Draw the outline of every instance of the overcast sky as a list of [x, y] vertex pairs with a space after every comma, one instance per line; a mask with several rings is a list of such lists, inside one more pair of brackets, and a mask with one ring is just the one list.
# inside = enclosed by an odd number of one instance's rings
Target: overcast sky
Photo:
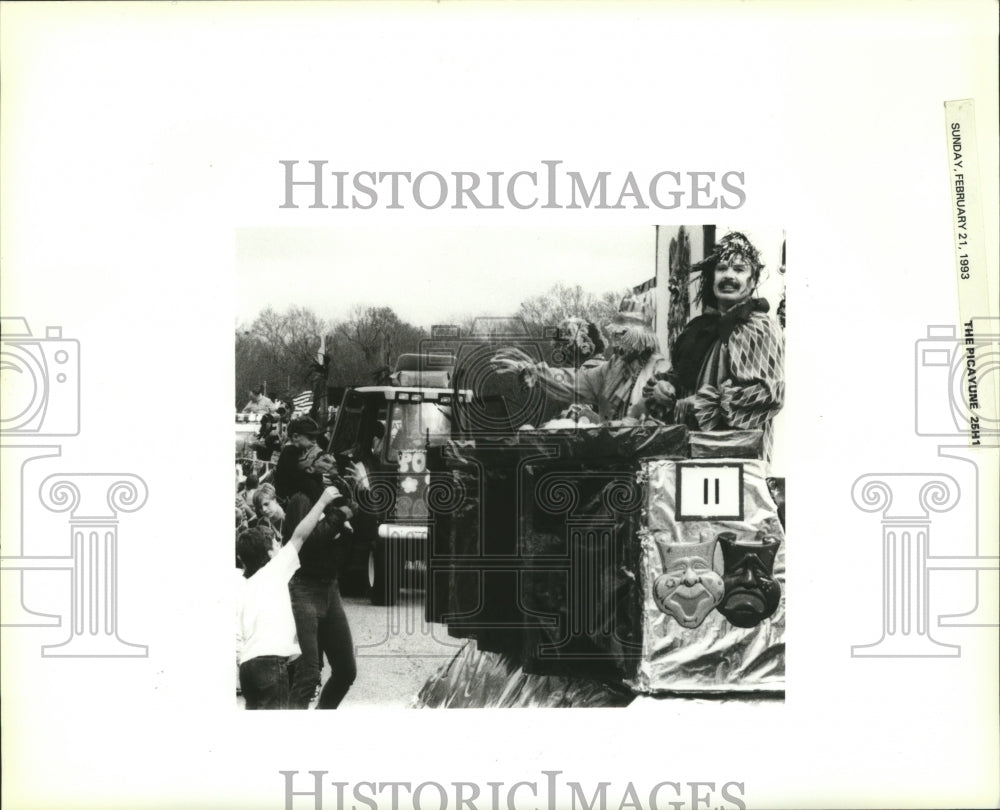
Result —
[[596, 294], [637, 285], [655, 276], [655, 227], [651, 226], [598, 228], [536, 227], [264, 228], [242, 229], [237, 232], [236, 278], [237, 323], [248, 324], [268, 304], [280, 311], [291, 305], [305, 305], [324, 318], [342, 319], [353, 304], [389, 306], [404, 320], [424, 327], [479, 315], [510, 316], [524, 299], [545, 292], [556, 283], [578, 284]]

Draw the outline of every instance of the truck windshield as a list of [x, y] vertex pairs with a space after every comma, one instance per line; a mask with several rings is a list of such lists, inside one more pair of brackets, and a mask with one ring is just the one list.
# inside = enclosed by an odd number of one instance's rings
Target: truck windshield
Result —
[[428, 438], [431, 445], [443, 445], [449, 440], [451, 428], [450, 409], [431, 402], [414, 403], [404, 402], [391, 402], [388, 424], [389, 434], [387, 451], [389, 458], [394, 458], [397, 451], [423, 449]]

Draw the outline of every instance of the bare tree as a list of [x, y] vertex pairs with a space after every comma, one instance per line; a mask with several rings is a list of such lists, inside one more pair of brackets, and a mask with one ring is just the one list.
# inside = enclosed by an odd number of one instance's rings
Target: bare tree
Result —
[[259, 314], [251, 325], [238, 327], [235, 334], [236, 396], [238, 408], [245, 400], [247, 390], [264, 388], [271, 397], [292, 395], [310, 382], [322, 336], [329, 332], [329, 326], [311, 311], [302, 307], [292, 307], [282, 314], [269, 307]]
[[337, 327], [339, 333], [347, 340], [359, 349], [366, 362], [373, 364], [381, 362], [388, 365], [392, 349], [392, 338], [401, 322], [392, 308], [357, 305], [351, 311], [348, 320]]
[[[306, 388], [312, 390], [315, 415], [320, 416], [328, 387], [372, 384], [380, 370], [394, 365], [398, 354], [418, 350], [421, 340], [427, 336], [425, 331], [401, 320], [391, 308], [357, 306], [347, 320], [338, 324], [326, 323], [305, 307], [293, 307], [281, 314], [270, 307], [262, 311], [250, 326], [240, 326], [236, 332], [236, 398], [238, 407], [245, 403], [247, 390], [263, 386], [271, 396], [294, 395]], [[325, 356], [317, 356], [322, 344]]]
[[420, 342], [427, 334], [424, 330], [402, 321], [391, 308], [358, 305], [353, 308], [348, 319], [337, 327], [338, 336], [356, 348], [369, 367], [391, 367], [400, 353], [417, 350]]
[[622, 298], [625, 294], [625, 290], [607, 292], [600, 295], [595, 295], [584, 290], [581, 285], [567, 285], [558, 283], [545, 293], [525, 300], [519, 307], [517, 315], [535, 329], [539, 331], [547, 326], [554, 326], [566, 318], [575, 316], [585, 318], [600, 326], [610, 321], [618, 310]]

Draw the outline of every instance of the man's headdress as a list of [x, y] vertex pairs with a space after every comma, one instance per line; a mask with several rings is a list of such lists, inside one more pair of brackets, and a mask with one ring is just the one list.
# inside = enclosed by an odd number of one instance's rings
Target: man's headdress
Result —
[[750, 267], [756, 284], [764, 266], [759, 252], [744, 234], [734, 231], [723, 236], [710, 254], [691, 268], [701, 271], [701, 282], [697, 297], [703, 305], [715, 308], [717, 304], [713, 288], [715, 269], [720, 262], [732, 263], [735, 259], [740, 258]]

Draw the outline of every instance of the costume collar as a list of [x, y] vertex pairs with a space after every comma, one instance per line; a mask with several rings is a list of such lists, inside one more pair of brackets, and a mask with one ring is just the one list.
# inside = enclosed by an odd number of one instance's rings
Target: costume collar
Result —
[[770, 308], [768, 300], [760, 298], [751, 298], [723, 314], [713, 309], [707, 310], [701, 317], [706, 319], [706, 325], [712, 324], [719, 339], [724, 341], [728, 339], [737, 326], [748, 323], [755, 312], [768, 313]]

